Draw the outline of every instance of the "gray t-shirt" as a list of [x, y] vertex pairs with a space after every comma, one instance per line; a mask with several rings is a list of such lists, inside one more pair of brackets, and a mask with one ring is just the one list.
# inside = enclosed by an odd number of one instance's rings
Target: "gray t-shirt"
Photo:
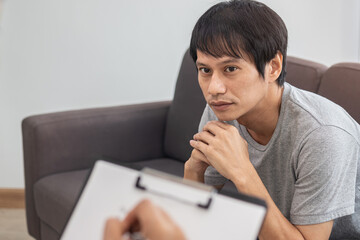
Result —
[[[238, 128], [240, 135], [247, 141], [250, 160], [254, 166], [276, 205], [287, 219], [293, 224], [298, 225], [316, 224], [335, 219], [331, 239], [360, 239], [360, 169], [359, 165], [360, 153], [360, 128], [357, 122], [351, 118], [344, 109], [330, 101], [318, 95], [295, 88], [289, 84], [285, 83], [278, 123], [271, 139], [267, 145], [261, 145], [252, 138], [245, 127], [241, 125], [235, 120], [228, 123]], [[205, 183], [213, 185], [221, 185], [228, 181], [210, 166], [205, 173]], [[217, 120], [216, 116], [209, 106], [206, 106], [199, 127], [199, 132], [208, 121]]]

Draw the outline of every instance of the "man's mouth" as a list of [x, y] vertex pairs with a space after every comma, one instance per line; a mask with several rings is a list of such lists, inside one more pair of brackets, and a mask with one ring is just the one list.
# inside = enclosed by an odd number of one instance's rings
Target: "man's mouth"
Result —
[[209, 103], [212, 108], [217, 111], [224, 111], [228, 109], [233, 103], [234, 102], [222, 101], [212, 101]]

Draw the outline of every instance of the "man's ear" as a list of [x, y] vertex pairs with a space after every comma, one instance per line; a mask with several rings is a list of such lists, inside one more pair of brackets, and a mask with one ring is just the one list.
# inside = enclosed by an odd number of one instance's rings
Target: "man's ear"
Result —
[[277, 80], [281, 73], [282, 69], [283, 56], [281, 52], [279, 51], [278, 51], [273, 59], [271, 59], [267, 65], [268, 65], [268, 70], [267, 75], [268, 73], [268, 78], [269, 82], [273, 82]]

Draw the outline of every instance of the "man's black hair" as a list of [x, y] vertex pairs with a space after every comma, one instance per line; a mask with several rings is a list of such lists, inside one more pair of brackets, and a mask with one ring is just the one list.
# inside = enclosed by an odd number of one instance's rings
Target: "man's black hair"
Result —
[[287, 41], [288, 37], [286, 27], [283, 21], [278, 14], [264, 4], [256, 1], [248, 0], [234, 0], [227, 2], [222, 2], [215, 5], [205, 12], [200, 18], [193, 29], [190, 46], [190, 53], [195, 63], [197, 59], [197, 50], [217, 58], [224, 56], [228, 56], [238, 58], [243, 58], [243, 54], [247, 54], [254, 63], [259, 73], [264, 79], [264, 74], [266, 63], [273, 59], [278, 51], [282, 52], [283, 58], [282, 71], [277, 80], [278, 85], [282, 86], [285, 80], [286, 71], [285, 70], [286, 61]]

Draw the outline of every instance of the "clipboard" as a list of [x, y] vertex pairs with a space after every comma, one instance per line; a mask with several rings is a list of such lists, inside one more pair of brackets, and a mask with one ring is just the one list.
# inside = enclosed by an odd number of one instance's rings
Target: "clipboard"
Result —
[[264, 220], [267, 208], [264, 201], [246, 195], [233, 193], [228, 196], [220, 194], [211, 186], [183, 179], [175, 176], [151, 169], [145, 169], [141, 171], [101, 160], [98, 160], [95, 164], [84, 188], [60, 238], [62, 240], [84, 239], [91, 240], [101, 240], [103, 236], [104, 224], [109, 217], [118, 217], [122, 220], [135, 205], [145, 198], [164, 209], [177, 225], [181, 228], [188, 239], [238, 239], [251, 240], [256, 239]]

